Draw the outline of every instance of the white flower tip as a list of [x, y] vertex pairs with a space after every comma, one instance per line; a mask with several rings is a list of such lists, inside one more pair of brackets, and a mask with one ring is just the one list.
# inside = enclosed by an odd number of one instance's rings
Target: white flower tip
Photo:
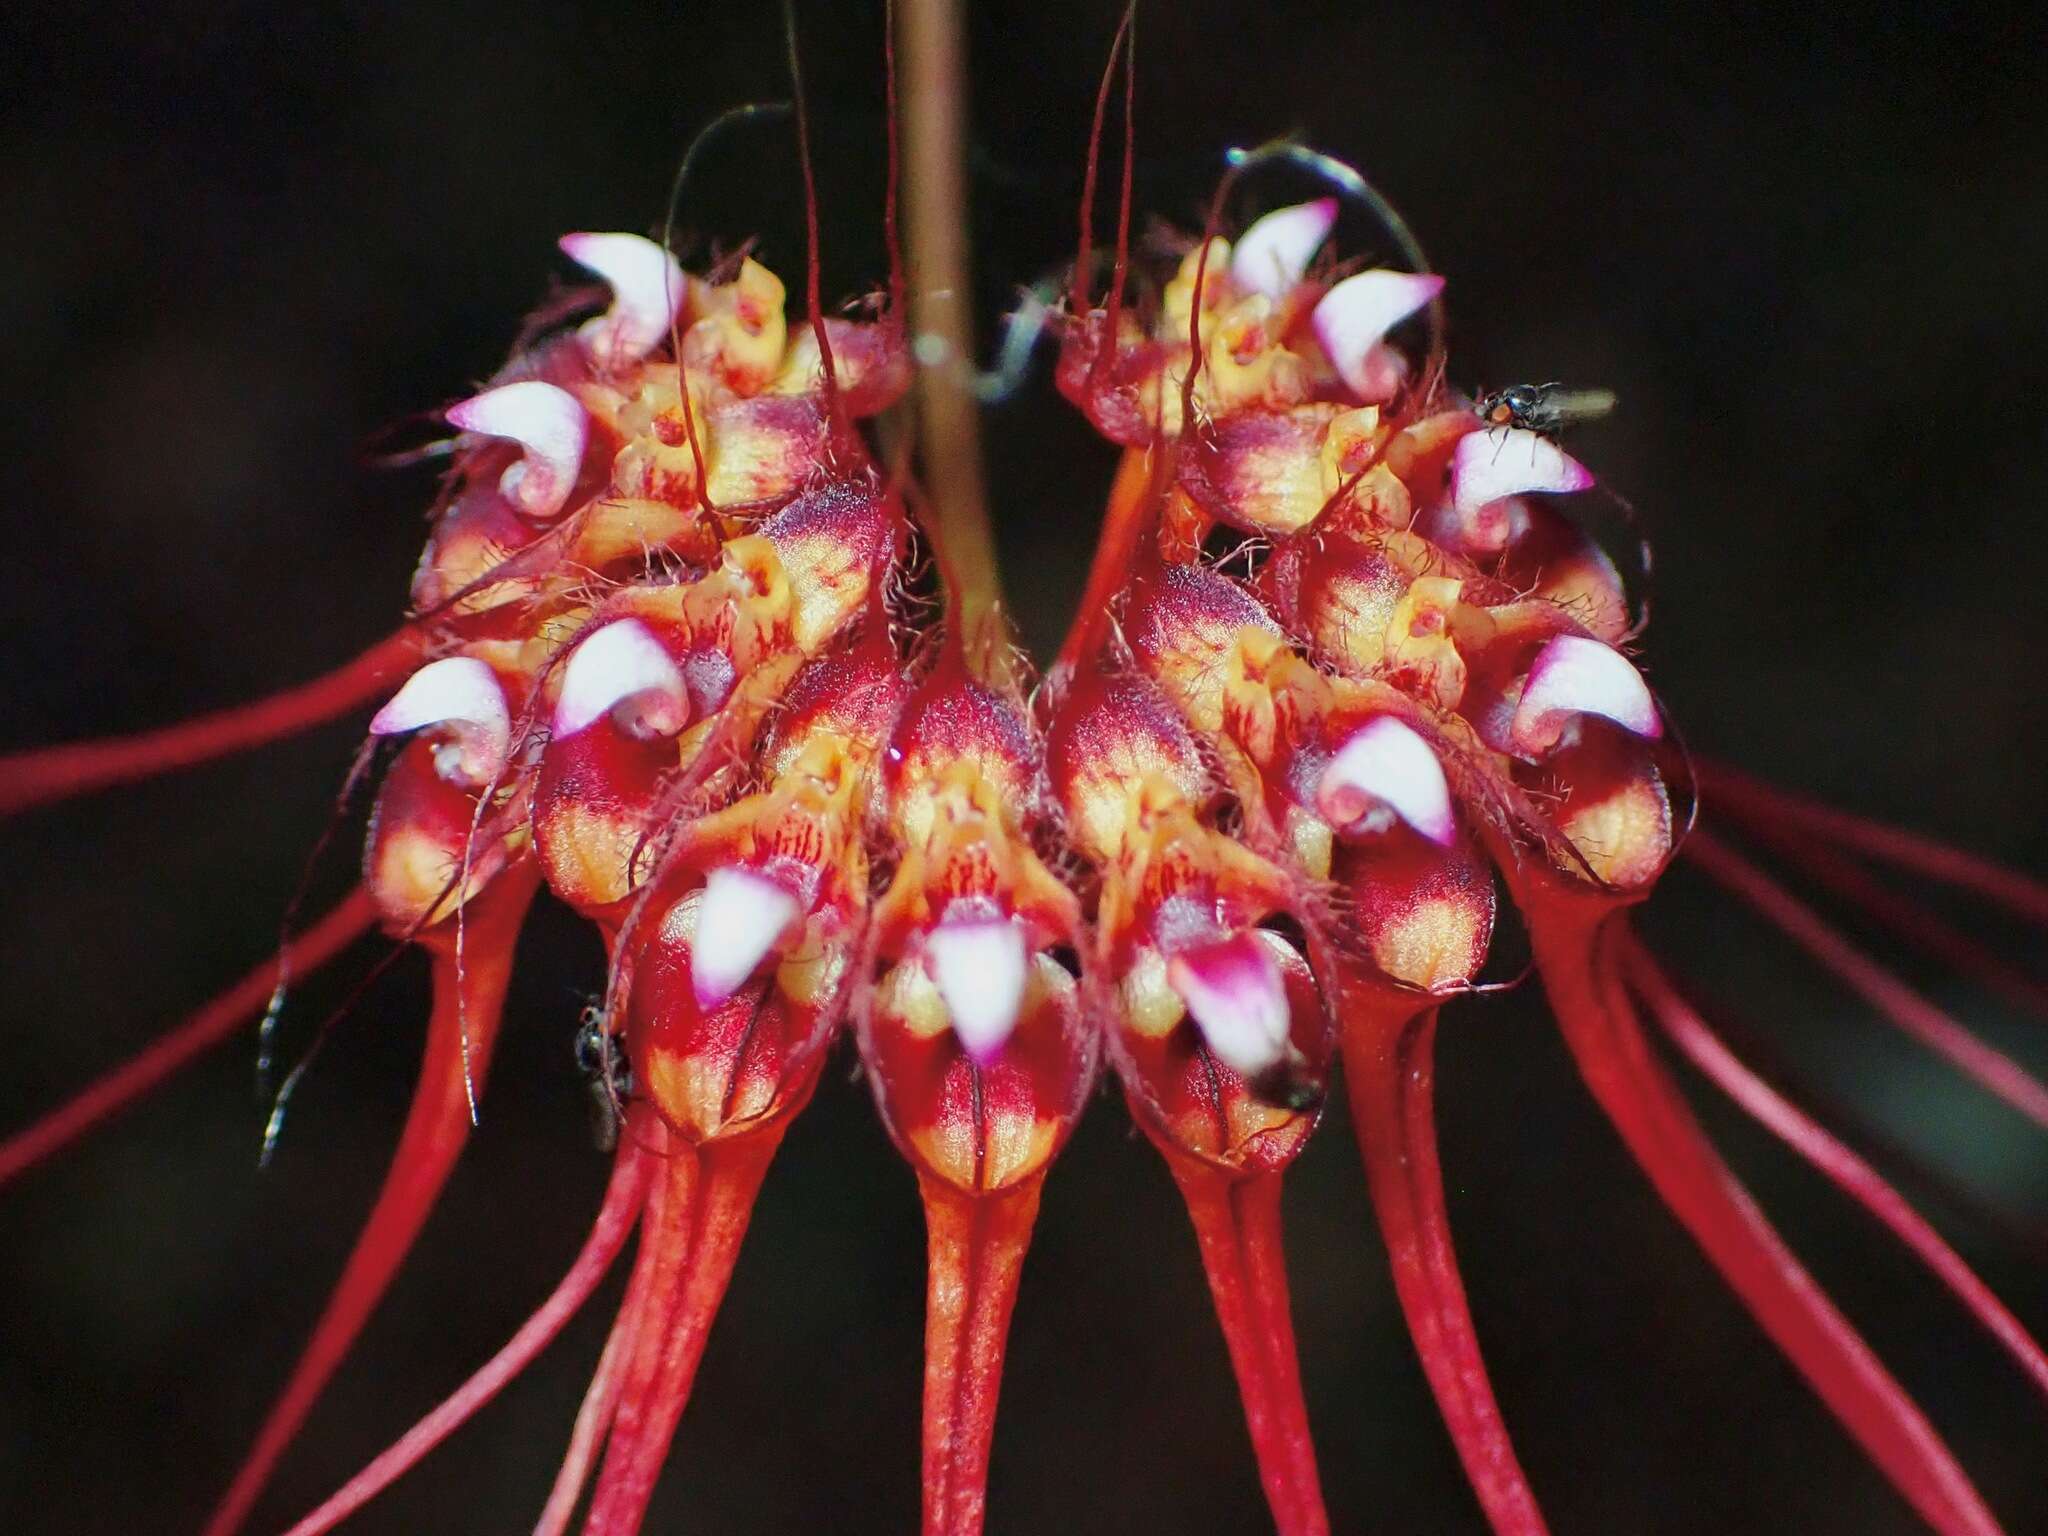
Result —
[[999, 918], [943, 921], [928, 935], [925, 946], [933, 977], [950, 1014], [960, 1045], [975, 1062], [985, 1064], [1000, 1050], [1018, 1023], [1026, 981], [1028, 958], [1023, 928], [1013, 920]]
[[1254, 931], [1240, 931], [1227, 939], [1179, 950], [1167, 962], [1167, 982], [1186, 1004], [1208, 1047], [1224, 1064], [1248, 1079], [1257, 1078], [1284, 1058], [1289, 1046], [1290, 1014], [1284, 982], [1272, 952]]
[[803, 914], [800, 902], [786, 887], [764, 876], [739, 867], [727, 866], [713, 870], [705, 882], [691, 954], [691, 987], [699, 1007], [708, 1009], [724, 1003], [746, 983], [760, 962], [775, 948], [788, 928]]
[[[1361, 399], [1370, 403], [1387, 396], [1390, 368], [1384, 355], [1373, 357], [1387, 331], [1434, 300], [1444, 286], [1443, 276], [1373, 269], [1349, 277], [1334, 285], [1318, 304], [1311, 319], [1319, 343], [1346, 385]], [[1398, 388], [1399, 376], [1395, 372], [1391, 385]]]
[[1230, 270], [1232, 285], [1242, 292], [1262, 294], [1277, 301], [1287, 295], [1301, 280], [1313, 256], [1333, 227], [1339, 210], [1336, 198], [1327, 197], [1275, 210], [1254, 221], [1233, 249]]
[[559, 510], [572, 492], [581, 467], [589, 429], [588, 413], [574, 396], [555, 385], [536, 380], [526, 380], [491, 389], [447, 409], [445, 419], [463, 431], [517, 441], [524, 456], [501, 480], [500, 491], [532, 516], [547, 517]]
[[552, 733], [557, 739], [573, 736], [609, 714], [625, 733], [643, 739], [678, 734], [689, 721], [689, 698], [680, 669], [650, 629], [638, 619], [621, 619], [597, 628], [576, 645], [564, 665], [562, 683], [553, 714]]
[[1593, 473], [1544, 436], [1523, 428], [1472, 432], [1458, 442], [1454, 453], [1449, 487], [1454, 508], [1469, 515], [1495, 500], [1530, 493], [1566, 493], [1587, 490], [1595, 484]]
[[1389, 813], [1438, 846], [1449, 846], [1456, 838], [1455, 812], [1448, 784], [1436, 754], [1415, 730], [1392, 716], [1379, 716], [1354, 733], [1333, 756], [1319, 782], [1316, 801], [1323, 817], [1340, 830], [1376, 831], [1375, 811]]
[[1641, 737], [1660, 737], [1663, 728], [1651, 693], [1636, 668], [1618, 652], [1598, 641], [1581, 636], [1561, 635], [1546, 643], [1531, 665], [1509, 732], [1514, 745], [1535, 758], [1552, 751], [1574, 716], [1590, 714], [1606, 718]]
[[562, 237], [558, 246], [572, 261], [603, 278], [612, 288], [614, 301], [607, 314], [586, 324], [578, 334], [595, 362], [607, 368], [632, 363], [652, 352], [667, 337], [687, 294], [687, 278], [672, 253], [653, 241], [627, 233], [572, 233]]
[[496, 674], [485, 662], [473, 657], [452, 655], [419, 668], [370, 722], [369, 733], [378, 736], [394, 735], [438, 725], [450, 726], [457, 740], [437, 756], [436, 769], [454, 783], [486, 784], [500, 772], [509, 756], [511, 729], [509, 706]]

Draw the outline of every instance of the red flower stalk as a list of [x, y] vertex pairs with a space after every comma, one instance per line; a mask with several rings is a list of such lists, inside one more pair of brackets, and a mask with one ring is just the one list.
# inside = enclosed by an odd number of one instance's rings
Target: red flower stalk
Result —
[[[594, 289], [538, 324], [487, 388], [445, 412], [459, 436], [403, 630], [327, 680], [184, 728], [0, 761], [0, 812], [232, 750], [345, 709], [420, 662], [370, 724], [372, 738], [405, 737], [381, 782], [357, 897], [286, 949], [301, 970], [337, 951], [368, 918], [430, 956], [435, 996], [417, 1094], [384, 1188], [305, 1352], [207, 1530], [235, 1532], [415, 1239], [468, 1135], [491, 1060], [520, 920], [543, 884], [602, 933], [610, 971], [591, 1031], [620, 1128], [605, 1204], [571, 1270], [498, 1356], [293, 1531], [327, 1531], [413, 1465], [533, 1361], [638, 1234], [630, 1279], [538, 1528], [607, 1536], [639, 1531], [771, 1160], [846, 1027], [888, 1131], [915, 1174], [929, 1232], [921, 1488], [925, 1536], [979, 1534], [1009, 1323], [1044, 1186], [1106, 1059], [1186, 1201], [1274, 1521], [1282, 1536], [1327, 1534], [1281, 1250], [1281, 1179], [1312, 1133], [1341, 1062], [1375, 1213], [1415, 1349], [1486, 1517], [1505, 1536], [1547, 1529], [1489, 1384], [1449, 1230], [1434, 1122], [1433, 1044], [1444, 1004], [1479, 987], [1504, 890], [1529, 932], [1542, 984], [1584, 1081], [1654, 1186], [1764, 1329], [1925, 1521], [1946, 1536], [1991, 1536], [1999, 1527], [1948, 1449], [1734, 1181], [1649, 1046], [1636, 999], [1689, 1061], [1895, 1232], [2046, 1391], [2048, 1354], [1872, 1168], [1728, 1053], [1626, 925], [1685, 843], [1692, 770], [1626, 646], [1637, 630], [1620, 572], [1570, 515], [1594, 477], [1514, 405], [1482, 407], [1444, 384], [1440, 277], [1326, 259], [1334, 199], [1271, 211], [1230, 240], [1208, 227], [1160, 274], [1132, 270], [1129, 16], [1122, 30], [1126, 144], [1113, 278], [1095, 298], [1085, 215], [1057, 382], [1124, 455], [1081, 615], [1036, 697], [1009, 646], [974, 447], [959, 180], [959, 16], [944, 5], [905, 0], [906, 142], [913, 179], [910, 263], [893, 253], [890, 291], [916, 314], [923, 435], [885, 478], [860, 425], [910, 386], [912, 354], [894, 308], [870, 325], [821, 314], [812, 174], [807, 326], [786, 319], [784, 284], [750, 255], [694, 277], [662, 246], [629, 235], [569, 235], [561, 249], [606, 282], [606, 309]], [[2038, 1004], [2039, 985], [1902, 903], [1850, 854], [1950, 882], [2048, 923], [2039, 884], [1715, 770], [1736, 823], [1869, 911]], [[1916, 995], [1725, 843], [1697, 837], [1690, 854], [1902, 1027], [2044, 1124], [2048, 1090]], [[266, 966], [84, 1097], [0, 1147], [2, 1180], [120, 1105], [255, 1011], [279, 971]], [[906, 503], [938, 559], [926, 576]]]

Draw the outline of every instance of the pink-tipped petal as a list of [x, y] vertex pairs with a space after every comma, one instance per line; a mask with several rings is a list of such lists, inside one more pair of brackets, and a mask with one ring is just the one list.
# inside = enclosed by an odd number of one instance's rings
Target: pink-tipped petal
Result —
[[509, 708], [501, 683], [489, 665], [475, 657], [453, 656], [434, 661], [416, 671], [370, 722], [369, 733], [383, 737], [443, 724], [452, 727], [457, 740], [436, 757], [437, 771], [452, 781], [483, 785], [503, 769], [510, 749], [511, 725]]
[[464, 431], [514, 441], [521, 447], [524, 457], [507, 471], [500, 483], [501, 493], [534, 517], [548, 517], [560, 510], [571, 494], [580, 470], [589, 431], [589, 417], [579, 400], [558, 386], [537, 380], [524, 380], [485, 391], [446, 410], [447, 421]]
[[651, 630], [637, 619], [620, 619], [597, 629], [582, 640], [568, 658], [553, 717], [552, 734], [559, 739], [574, 735], [609, 714], [626, 733], [644, 739], [676, 734], [689, 722], [689, 699], [681, 671]]
[[724, 1002], [739, 990], [803, 911], [800, 902], [786, 887], [762, 875], [729, 865], [712, 871], [706, 880], [691, 955], [692, 988], [699, 1006], [710, 1009]]
[[1661, 723], [1650, 691], [1633, 665], [1617, 651], [1594, 639], [1562, 634], [1549, 641], [1537, 655], [1531, 667], [1509, 732], [1515, 745], [1535, 758], [1549, 754], [1574, 715], [1592, 714], [1606, 718], [1639, 736], [1654, 738], [1661, 735]]
[[934, 929], [925, 942], [932, 975], [951, 1016], [954, 1030], [963, 1048], [977, 1063], [985, 1063], [999, 1051], [1018, 1021], [1026, 980], [1028, 959], [1023, 929], [1013, 920], [998, 918], [946, 921]]
[[1255, 932], [1242, 931], [1225, 940], [1180, 950], [1168, 960], [1167, 982], [1186, 1004], [1208, 1047], [1219, 1060], [1248, 1079], [1264, 1073], [1280, 1061], [1287, 1050], [1291, 1019], [1282, 976], [1270, 950]]
[[1451, 502], [1458, 511], [1469, 516], [1494, 500], [1529, 493], [1569, 493], [1590, 489], [1596, 482], [1591, 472], [1543, 435], [1519, 427], [1473, 433], [1460, 440], [1454, 452], [1450, 481]]
[[687, 295], [687, 279], [674, 257], [663, 246], [642, 237], [623, 233], [574, 233], [562, 236], [558, 247], [573, 261], [603, 278], [613, 290], [613, 305], [604, 316], [587, 323], [579, 334], [586, 348], [599, 366], [612, 367], [639, 361], [666, 339]]
[[1334, 755], [1319, 781], [1317, 800], [1319, 811], [1335, 828], [1369, 832], [1382, 830], [1387, 817], [1373, 817], [1374, 811], [1384, 809], [1435, 844], [1448, 847], [1456, 837], [1455, 811], [1446, 779], [1435, 753], [1415, 730], [1392, 716], [1380, 716], [1352, 735]]
[[1375, 269], [1352, 275], [1332, 287], [1317, 306], [1311, 319], [1317, 339], [1343, 381], [1362, 400], [1371, 403], [1386, 399], [1393, 388], [1398, 388], [1400, 371], [1391, 366], [1380, 341], [1391, 328], [1430, 303], [1445, 286], [1442, 276]]
[[1231, 282], [1240, 292], [1262, 294], [1274, 300], [1283, 299], [1301, 280], [1311, 259], [1327, 237], [1337, 218], [1338, 201], [1328, 197], [1275, 210], [1259, 218], [1247, 229], [1233, 250], [1230, 269]]

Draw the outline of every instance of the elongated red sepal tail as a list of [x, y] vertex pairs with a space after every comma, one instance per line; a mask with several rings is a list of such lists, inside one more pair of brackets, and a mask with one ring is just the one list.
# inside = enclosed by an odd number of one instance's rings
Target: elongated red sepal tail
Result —
[[204, 1528], [204, 1536], [230, 1536], [242, 1526], [280, 1458], [385, 1292], [425, 1222], [471, 1131], [471, 1090], [487, 1069], [508, 985], [517, 930], [538, 882], [529, 865], [510, 870], [468, 906], [466, 943], [459, 964], [452, 945], [436, 949], [433, 966], [433, 1004], [421, 1070], [410, 1112], [383, 1187], [313, 1333], [221, 1502]]
[[335, 1527], [401, 1477], [486, 1404], [537, 1357], [584, 1304], [613, 1264], [641, 1215], [653, 1159], [630, 1130], [622, 1140], [610, 1183], [592, 1231], [561, 1282], [504, 1347], [447, 1399], [289, 1531], [286, 1536], [319, 1536]]
[[278, 740], [332, 719], [384, 693], [411, 672], [421, 653], [423, 633], [409, 626], [377, 642], [362, 654], [319, 678], [247, 704], [229, 707], [163, 728], [115, 738], [71, 743], [0, 757], [0, 817], [224, 757]]
[[1696, 764], [1704, 802], [1745, 822], [1769, 824], [1833, 843], [1867, 857], [1963, 889], [2034, 923], [2048, 928], [2048, 884], [1918, 833], [1880, 823], [1769, 785], [1725, 764], [1708, 761]]
[[1984, 1041], [1849, 941], [1814, 910], [1726, 844], [1700, 831], [1687, 842], [1686, 855], [1712, 878], [1775, 925], [1817, 961], [1861, 995], [1889, 1023], [1930, 1050], [2043, 1129], [2048, 1129], [2048, 1084]]
[[1282, 1176], [1276, 1172], [1228, 1174], [1184, 1154], [1166, 1153], [1194, 1226], [1217, 1315], [1227, 1343], [1261, 1477], [1278, 1536], [1327, 1536], [1329, 1528], [1303, 1394], [1286, 1279], [1280, 1211]]
[[1044, 1178], [1034, 1174], [1014, 1187], [990, 1194], [968, 1195], [933, 1177], [919, 1176], [928, 1226], [928, 1278], [923, 1416], [923, 1536], [978, 1536], [983, 1527], [989, 1456], [1008, 1329]]
[[1542, 1536], [1548, 1528], [1514, 1452], [1485, 1370], [1450, 1237], [1433, 1117], [1435, 1008], [1405, 1014], [1355, 1002], [1347, 1009], [1342, 1048], [1354, 1123], [1376, 1212], [1406, 1320], [1446, 1425], [1482, 1507], [1498, 1536]]
[[644, 1241], [662, 1245], [638, 1319], [638, 1334], [625, 1368], [607, 1450], [585, 1529], [586, 1536], [633, 1536], [638, 1531], [694, 1381], [708, 1335], [723, 1297], [761, 1184], [788, 1123], [780, 1117], [764, 1129], [713, 1140], [694, 1150], [678, 1142], [670, 1153], [666, 1173], [671, 1185], [660, 1225], [650, 1225]]
[[1746, 1112], [1890, 1229], [1990, 1332], [2042, 1392], [2048, 1395], [2048, 1354], [1960, 1256], [1876, 1170], [1745, 1066], [1680, 994], [1641, 942], [1631, 934], [1618, 942], [1630, 984], [1661, 1029], [1688, 1061]]
[[2001, 1529], [1959, 1464], [1924, 1416], [1792, 1254], [1712, 1147], [1673, 1083], [1652, 1055], [1619, 971], [1620, 916], [1610, 901], [1544, 886], [1521, 896], [1546, 993], [1583, 1078], [1665, 1203], [1692, 1234], [1755, 1318], [1903, 1496], [1941, 1536], [1997, 1536]]

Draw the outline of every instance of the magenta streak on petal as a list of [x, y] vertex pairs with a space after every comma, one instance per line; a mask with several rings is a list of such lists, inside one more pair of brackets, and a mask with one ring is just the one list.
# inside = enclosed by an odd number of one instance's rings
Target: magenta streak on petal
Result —
[[1168, 959], [1167, 982], [1186, 1004], [1206, 1043], [1219, 1060], [1245, 1077], [1252, 1077], [1269, 1070], [1287, 1050], [1290, 1016], [1283, 980], [1272, 954], [1255, 932], [1241, 931], [1226, 939], [1179, 950]]

